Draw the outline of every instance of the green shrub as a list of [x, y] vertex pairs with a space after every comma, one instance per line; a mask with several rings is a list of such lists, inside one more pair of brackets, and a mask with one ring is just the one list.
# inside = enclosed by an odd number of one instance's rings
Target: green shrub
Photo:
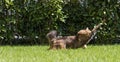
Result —
[[[120, 23], [120, 4], [119, 0], [108, 0], [104, 1], [100, 0], [78, 0], [69, 0], [71, 1], [63, 0], [1, 0], [0, 3], [0, 36], [1, 44], [12, 44], [17, 42], [12, 40], [16, 39], [15, 38], [15, 36], [19, 36], [16, 38], [19, 39], [19, 37], [26, 38], [27, 38], [27, 40], [23, 39], [25, 41], [21, 42], [23, 43], [26, 41], [30, 41], [26, 43], [43, 43], [47, 42], [46, 38], [45, 37], [47, 33], [51, 30], [59, 30], [57, 31], [61, 33], [61, 35], [75, 35], [80, 29], [84, 29], [88, 26], [91, 30], [93, 27], [93, 26], [101, 22], [102, 18], [106, 20], [106, 25], [102, 26], [103, 27], [99, 30], [98, 31], [98, 35], [97, 33], [98, 38], [96, 43], [111, 43], [113, 39], [114, 39], [120, 36], [120, 27], [119, 29]], [[28, 40], [32, 39], [31, 40], [31, 41]], [[17, 44], [19, 44], [18, 42]]]

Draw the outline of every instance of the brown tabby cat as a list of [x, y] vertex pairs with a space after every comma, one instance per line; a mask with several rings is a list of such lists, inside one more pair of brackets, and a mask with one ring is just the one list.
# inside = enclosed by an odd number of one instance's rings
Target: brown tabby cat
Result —
[[73, 36], [70, 36], [58, 37], [57, 34], [54, 34], [58, 32], [53, 31], [55, 32], [52, 31], [47, 34], [48, 40], [49, 38], [50, 48], [48, 49], [60, 49], [73, 48], [78, 48], [82, 47], [83, 48], [87, 48], [87, 46], [86, 46], [90, 41], [92, 38], [93, 36], [94, 38], [94, 35], [99, 27], [104, 24], [102, 23], [101, 23], [96, 26], [91, 30], [88, 29], [90, 28], [83, 29], [78, 32], [77, 35]]

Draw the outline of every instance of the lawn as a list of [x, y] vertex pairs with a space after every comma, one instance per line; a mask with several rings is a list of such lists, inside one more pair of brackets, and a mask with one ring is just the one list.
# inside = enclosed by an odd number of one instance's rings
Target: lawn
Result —
[[75, 49], [59, 50], [47, 50], [48, 48], [48, 46], [0, 46], [0, 62], [120, 62], [120, 45], [109, 45], [95, 46], [89, 45], [87, 49], [77, 48], [79, 49]]

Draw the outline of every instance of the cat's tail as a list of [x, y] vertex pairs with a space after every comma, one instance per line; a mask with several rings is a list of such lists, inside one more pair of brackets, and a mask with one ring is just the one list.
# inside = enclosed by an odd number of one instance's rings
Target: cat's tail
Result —
[[46, 38], [47, 36], [48, 40], [50, 40], [50, 41], [58, 36], [58, 32], [55, 30], [50, 31], [48, 34], [47, 32]]

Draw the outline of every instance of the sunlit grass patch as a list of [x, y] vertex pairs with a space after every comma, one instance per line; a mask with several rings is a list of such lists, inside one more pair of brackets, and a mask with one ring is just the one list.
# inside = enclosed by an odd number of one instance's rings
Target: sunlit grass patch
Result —
[[119, 54], [120, 50], [120, 45], [107, 45], [99, 46], [95, 46], [89, 45], [87, 49], [77, 48], [79, 49], [74, 49], [58, 50], [47, 50], [48, 48], [48, 46], [0, 46], [0, 62], [119, 62], [120, 60], [120, 52]]

